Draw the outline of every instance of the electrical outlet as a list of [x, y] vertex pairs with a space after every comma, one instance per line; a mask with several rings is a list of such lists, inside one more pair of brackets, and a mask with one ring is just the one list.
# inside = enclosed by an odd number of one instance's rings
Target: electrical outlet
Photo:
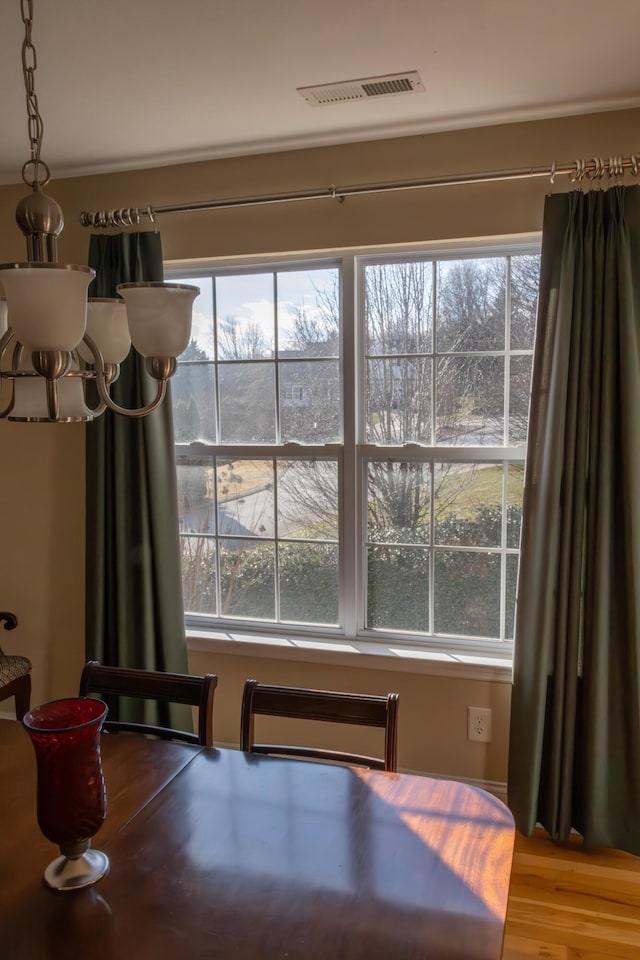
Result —
[[467, 737], [469, 741], [490, 742], [492, 738], [492, 712], [491, 708], [468, 706], [467, 725]]

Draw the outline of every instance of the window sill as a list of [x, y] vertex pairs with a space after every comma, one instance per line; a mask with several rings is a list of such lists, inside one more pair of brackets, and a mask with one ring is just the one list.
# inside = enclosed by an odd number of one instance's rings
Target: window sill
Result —
[[464, 679], [512, 683], [512, 664], [510, 659], [440, 651], [404, 644], [389, 644], [361, 641], [338, 641], [278, 636], [257, 636], [240, 633], [187, 628], [186, 644], [189, 651], [289, 660], [416, 674], [424, 674]]

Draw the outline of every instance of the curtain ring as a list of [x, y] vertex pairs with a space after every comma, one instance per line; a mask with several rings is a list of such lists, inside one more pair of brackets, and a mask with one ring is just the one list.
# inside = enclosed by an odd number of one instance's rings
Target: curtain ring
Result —
[[584, 159], [577, 159], [575, 162], [575, 167], [574, 171], [571, 175], [571, 179], [574, 183], [582, 181], [585, 175], [586, 169], [586, 163]]
[[585, 163], [585, 170], [584, 174], [589, 181], [593, 181], [600, 178], [602, 175], [602, 162], [600, 158], [594, 157], [591, 162], [593, 165], [593, 169], [589, 168], [588, 169]]
[[343, 203], [345, 198], [337, 194], [336, 188], [334, 184], [329, 185], [329, 190], [331, 198], [339, 203]]
[[609, 174], [613, 176], [616, 180], [624, 176], [624, 159], [622, 155], [617, 155], [609, 158]]
[[638, 171], [639, 173], [638, 166], [639, 168], [638, 161], [638, 156], [635, 154], [631, 154], [630, 159], [631, 166], [632, 170], [632, 176], [638, 176]]
[[551, 167], [550, 176], [550, 182], [551, 186], [553, 186], [555, 181], [556, 173], [556, 163], [555, 159], [552, 163]]

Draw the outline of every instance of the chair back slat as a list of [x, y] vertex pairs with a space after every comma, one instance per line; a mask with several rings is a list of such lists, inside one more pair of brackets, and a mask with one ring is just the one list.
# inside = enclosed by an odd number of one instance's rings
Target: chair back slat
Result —
[[[254, 680], [247, 680], [243, 695], [241, 726], [241, 749], [250, 752], [302, 757], [363, 765], [374, 769], [395, 770], [397, 765], [397, 725], [398, 695], [394, 693], [384, 696], [370, 695], [261, 684]], [[378, 758], [317, 748], [255, 743], [254, 732], [256, 715], [352, 724], [385, 729], [384, 757]]]
[[115, 720], [107, 720], [103, 729], [113, 732], [123, 731], [144, 733], [168, 739], [172, 739], [209, 746], [213, 745], [213, 723], [212, 714], [214, 693], [217, 685], [217, 675], [196, 676], [117, 667], [105, 666], [96, 661], [90, 661], [84, 667], [80, 683], [80, 697], [98, 693], [106, 697], [123, 696], [160, 702], [187, 704], [198, 708], [198, 733], [146, 724]]

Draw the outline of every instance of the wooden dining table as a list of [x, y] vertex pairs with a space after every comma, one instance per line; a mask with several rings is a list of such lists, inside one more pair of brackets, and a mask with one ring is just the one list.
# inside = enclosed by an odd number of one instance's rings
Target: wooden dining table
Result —
[[36, 766], [30, 741], [18, 722], [0, 719], [0, 956], [5, 960], [243, 960], [500, 960], [514, 838], [513, 818], [504, 804], [484, 791], [459, 782], [248, 754], [230, 749], [204, 748], [127, 734], [102, 735], [102, 753], [108, 801], [107, 819], [92, 843], [110, 856], [110, 872], [93, 886], [64, 894], [46, 888], [42, 878], [44, 868], [59, 851], [41, 835], [36, 818]]

